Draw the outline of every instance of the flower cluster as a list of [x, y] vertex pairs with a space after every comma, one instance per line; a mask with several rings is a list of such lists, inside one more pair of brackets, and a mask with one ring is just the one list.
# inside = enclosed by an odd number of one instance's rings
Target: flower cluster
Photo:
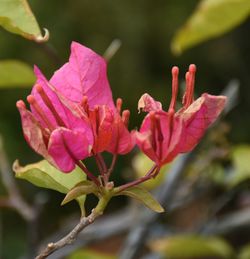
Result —
[[[71, 46], [71, 54], [68, 62], [55, 72], [49, 82], [36, 66], [34, 70], [37, 80], [27, 100], [30, 106], [30, 112], [26, 107], [25, 103], [21, 100], [16, 103], [21, 115], [23, 131], [26, 140], [33, 149], [56, 167], [66, 173], [71, 171], [78, 165], [84, 166], [80, 161], [91, 156], [95, 157], [101, 173], [107, 178], [110, 171], [106, 166], [100, 154], [105, 151], [113, 154], [115, 159], [118, 154], [125, 154], [131, 151], [135, 144], [151, 159], [155, 162], [157, 169], [172, 160], [177, 154], [190, 151], [198, 142], [203, 135], [207, 127], [216, 120], [224, 107], [226, 98], [222, 96], [213, 96], [205, 93], [195, 101], [193, 100], [195, 73], [196, 69], [195, 65], [190, 65], [189, 70], [186, 74], [186, 90], [182, 102], [183, 106], [179, 111], [175, 110], [178, 88], [178, 68], [173, 66], [172, 73], [173, 78], [172, 87], [172, 98], [168, 111], [162, 111], [162, 105], [146, 93], [139, 99], [138, 108], [148, 113], [143, 121], [139, 131], [129, 131], [128, 127], [130, 112], [126, 110], [122, 111], [122, 99], [118, 99], [114, 103], [106, 72], [107, 68], [106, 61], [90, 49], [74, 41]], [[98, 183], [97, 179], [85, 169], [87, 175]]]

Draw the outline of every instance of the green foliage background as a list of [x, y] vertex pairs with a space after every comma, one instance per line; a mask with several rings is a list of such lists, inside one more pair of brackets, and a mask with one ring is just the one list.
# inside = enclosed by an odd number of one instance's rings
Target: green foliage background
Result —
[[[198, 68], [196, 83], [196, 93], [208, 92], [212, 94], [219, 94], [232, 78], [240, 79], [240, 98], [238, 106], [225, 118], [232, 126], [230, 140], [236, 143], [240, 142], [250, 143], [250, 121], [249, 117], [250, 105], [250, 33], [250, 23], [249, 19], [237, 28], [218, 38], [210, 40], [184, 52], [181, 56], [174, 56], [171, 52], [170, 46], [172, 38], [179, 27], [184, 24], [193, 11], [197, 4], [196, 0], [184, 1], [169, 0], [165, 1], [161, 0], [157, 1], [142, 0], [134, 1], [91, 0], [40, 1], [30, 0], [30, 4], [40, 25], [50, 30], [49, 50], [44, 46], [9, 33], [0, 28], [0, 59], [19, 59], [31, 65], [37, 64], [48, 77], [63, 63], [68, 59], [71, 40], [77, 41], [102, 54], [114, 38], [122, 40], [122, 45], [118, 52], [111, 61], [108, 68], [108, 74], [114, 97], [122, 97], [124, 101], [124, 106], [131, 110], [131, 127], [139, 126], [142, 116], [137, 114], [137, 101], [143, 93], [148, 92], [163, 103], [164, 107], [168, 106], [171, 93], [171, 66], [179, 65], [182, 79], [190, 63], [195, 63]], [[23, 164], [38, 160], [37, 156], [31, 151], [23, 139], [19, 115], [14, 103], [19, 99], [24, 99], [30, 91], [30, 88], [13, 90], [13, 89], [0, 89], [0, 131], [4, 138], [8, 155], [11, 162], [18, 157]], [[48, 209], [53, 210], [54, 214], [49, 216], [44, 215], [44, 219], [50, 227], [56, 220], [58, 214], [66, 214], [72, 207], [59, 209], [60, 197], [53, 193]], [[16, 235], [16, 230], [10, 230], [5, 240], [6, 249], [14, 245], [16, 250], [12, 252], [25, 250], [25, 244], [20, 243], [21, 238]], [[7, 227], [13, 220], [18, 223], [20, 219], [11, 212], [5, 211], [1, 214]], [[27, 198], [32, 200], [32, 194], [37, 191], [27, 183], [20, 183]], [[54, 57], [53, 51], [61, 58]], [[19, 228], [23, 231], [24, 227], [20, 224]], [[15, 258], [16, 254], [12, 254], [10, 258]], [[14, 73], [9, 77], [16, 77]]]

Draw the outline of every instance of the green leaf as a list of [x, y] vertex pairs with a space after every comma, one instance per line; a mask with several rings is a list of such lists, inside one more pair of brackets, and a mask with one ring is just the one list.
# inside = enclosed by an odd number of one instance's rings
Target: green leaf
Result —
[[87, 181], [83, 181], [75, 185], [67, 194], [61, 204], [62, 205], [64, 205], [69, 202], [79, 197], [79, 196], [86, 195], [92, 193], [97, 193], [98, 191], [97, 187], [96, 186], [93, 182], [86, 180]]
[[239, 145], [235, 147], [234, 146], [232, 153], [232, 157], [234, 169], [228, 177], [228, 183], [230, 187], [233, 187], [237, 185], [246, 180], [250, 179], [250, 169], [249, 165], [250, 151], [250, 146], [248, 145]]
[[27, 1], [25, 0], [0, 0], [0, 25], [9, 31], [13, 33], [18, 34], [30, 40], [33, 40], [37, 42], [43, 42], [48, 40], [49, 34], [47, 30], [45, 30], [45, 35], [43, 36], [40, 29], [35, 17], [34, 16]]
[[100, 259], [117, 259], [117, 256], [107, 254], [102, 252], [102, 253], [93, 250], [87, 249], [84, 249], [77, 251], [73, 253], [73, 254], [68, 257], [68, 259]]
[[31, 67], [25, 63], [17, 60], [4, 60], [0, 61], [0, 87], [3, 88], [7, 88], [14, 87], [12, 88], [19, 87], [27, 87], [33, 85], [35, 81], [35, 77], [33, 71]]
[[[39, 187], [55, 190], [62, 193], [66, 193], [73, 188], [76, 184], [85, 180], [86, 176], [78, 166], [71, 172], [66, 174], [60, 171], [51, 165], [45, 160], [43, 160], [37, 163], [27, 165], [23, 167], [19, 165], [18, 161], [15, 161], [13, 165], [13, 169], [17, 178], [21, 179], [26, 180]], [[77, 200], [80, 206], [82, 213], [84, 212], [84, 204], [86, 196], [84, 195], [77, 198]]]
[[165, 238], [154, 241], [149, 245], [152, 250], [156, 252], [160, 253], [174, 259], [179, 258], [185, 259], [186, 258], [192, 258], [214, 257], [214, 256], [228, 259], [233, 257], [233, 249], [222, 239], [214, 237], [205, 237], [190, 235], [182, 236], [178, 236]]
[[[116, 194], [114, 195], [125, 195], [135, 199], [144, 204], [145, 206], [154, 211], [160, 213], [164, 212], [164, 210], [163, 208], [146, 189], [143, 188], [138, 186], [136, 186], [127, 189]], [[119, 187], [118, 188], [119, 190]]]
[[174, 54], [181, 54], [184, 50], [207, 40], [221, 35], [227, 32], [235, 27], [241, 23], [249, 16], [250, 12], [250, 0], [202, 0], [195, 11], [184, 25], [175, 35], [173, 39], [171, 44], [171, 48]]

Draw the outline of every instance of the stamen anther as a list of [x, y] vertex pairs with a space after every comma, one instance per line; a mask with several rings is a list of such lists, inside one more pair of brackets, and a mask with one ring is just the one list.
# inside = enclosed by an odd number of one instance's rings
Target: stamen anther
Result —
[[122, 119], [124, 123], [124, 124], [127, 128], [129, 124], [130, 112], [129, 110], [124, 110], [122, 113]]
[[26, 106], [24, 102], [25, 101], [19, 100], [16, 102], [16, 107], [19, 109], [26, 109]]

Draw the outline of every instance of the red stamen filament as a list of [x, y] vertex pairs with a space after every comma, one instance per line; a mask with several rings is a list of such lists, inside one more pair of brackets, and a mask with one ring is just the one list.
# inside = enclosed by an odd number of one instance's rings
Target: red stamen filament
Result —
[[175, 112], [172, 108], [171, 111], [170, 109], [168, 113], [169, 115], [168, 123], [169, 125], [169, 134], [168, 145], [169, 147], [172, 138], [173, 128], [173, 121]]
[[178, 80], [179, 68], [175, 66], [172, 69], [172, 95], [171, 102], [169, 107], [169, 111], [171, 109], [175, 109], [176, 102], [178, 91]]
[[117, 98], [116, 103], [116, 108], [119, 114], [121, 113], [122, 104], [123, 102], [121, 98]]
[[43, 111], [39, 105], [36, 101], [34, 96], [33, 95], [29, 95], [28, 97], [27, 95], [27, 100], [29, 104], [33, 106], [33, 107], [39, 115], [44, 122], [48, 127], [50, 131], [53, 131], [54, 129], [54, 127], [45, 115]]
[[64, 123], [59, 114], [58, 114], [51, 101], [43, 89], [42, 86], [38, 85], [36, 85], [36, 89], [37, 91], [40, 95], [43, 101], [47, 106], [53, 115], [55, 119], [59, 126], [61, 126], [66, 127], [65, 123]]
[[183, 106], [185, 106], [187, 97], [187, 88], [189, 80], [189, 72], [186, 72], [185, 77], [186, 86], [185, 91], [183, 96], [182, 101]]
[[185, 99], [184, 108], [187, 109], [189, 105], [191, 105], [193, 101], [194, 89], [195, 78], [196, 66], [193, 64], [192, 63], [189, 67], [189, 70], [187, 74], [186, 75], [186, 86]]

